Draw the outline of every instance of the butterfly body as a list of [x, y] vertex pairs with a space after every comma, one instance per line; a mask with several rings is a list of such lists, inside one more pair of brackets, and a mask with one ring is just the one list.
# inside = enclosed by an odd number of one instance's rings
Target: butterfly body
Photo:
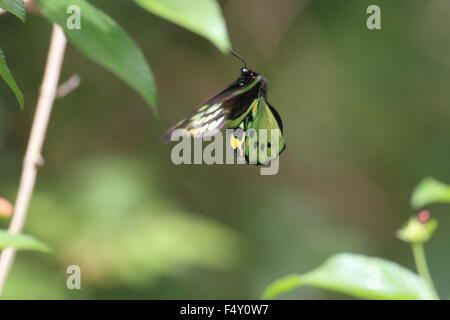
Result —
[[[244, 67], [239, 78], [223, 90], [197, 108], [184, 119], [168, 130], [164, 137], [168, 141], [175, 130], [183, 130], [183, 135], [195, 137], [206, 137], [215, 135], [220, 129], [241, 129], [245, 132], [250, 129], [256, 131], [256, 136], [252, 137], [248, 136], [244, 137], [242, 141], [233, 136], [235, 140], [231, 140], [230, 144], [233, 149], [239, 149], [248, 160], [251, 151], [256, 151], [267, 148], [266, 155], [259, 155], [265, 152], [258, 152], [253, 162], [257, 164], [265, 164], [276, 158], [285, 149], [285, 141], [281, 134], [283, 127], [281, 119], [278, 113], [267, 101], [267, 81], [262, 75]], [[269, 131], [267, 135], [266, 143], [260, 143], [263, 137], [260, 129], [265, 129]], [[271, 139], [271, 132], [279, 129], [279, 138]]]

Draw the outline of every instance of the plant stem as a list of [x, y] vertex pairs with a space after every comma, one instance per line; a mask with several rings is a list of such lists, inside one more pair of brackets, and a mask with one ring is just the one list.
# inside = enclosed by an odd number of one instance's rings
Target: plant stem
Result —
[[[28, 209], [34, 188], [38, 167], [43, 164], [41, 153], [50, 116], [57, 89], [66, 43], [66, 38], [60, 26], [53, 25], [51, 41], [44, 76], [42, 82], [40, 94], [24, 159], [20, 183], [15, 205], [13, 218], [9, 227], [8, 232], [12, 234], [16, 234], [22, 232], [26, 219]], [[6, 248], [1, 252], [0, 259], [0, 295], [1, 295], [11, 267], [15, 257], [15, 248]]]
[[412, 243], [412, 249], [415, 262], [417, 270], [420, 276], [425, 280], [429, 287], [434, 297], [432, 298], [436, 299], [439, 299], [439, 297], [436, 290], [431, 277], [428, 267], [426, 259], [425, 254], [423, 243]]

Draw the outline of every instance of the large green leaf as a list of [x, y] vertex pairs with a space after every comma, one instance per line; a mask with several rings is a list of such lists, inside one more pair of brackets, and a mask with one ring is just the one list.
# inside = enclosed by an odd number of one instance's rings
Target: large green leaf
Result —
[[135, 0], [135, 2], [147, 10], [187, 29], [200, 35], [206, 38], [216, 45], [223, 53], [227, 52], [230, 48], [230, 43], [225, 22], [219, 5], [216, 0]]
[[430, 177], [427, 177], [420, 182], [416, 187], [413, 192], [411, 200], [411, 204], [413, 208], [417, 209], [429, 204], [436, 203], [450, 203], [450, 185], [445, 184], [434, 179]]
[[10, 234], [5, 230], [0, 230], [0, 250], [9, 247], [13, 247], [18, 250], [31, 250], [48, 252], [51, 249], [47, 245], [40, 241], [30, 235], [22, 234]]
[[26, 15], [25, 6], [23, 0], [0, 0], [0, 8], [12, 13], [13, 14], [17, 17], [23, 22], [25, 22]]
[[14, 79], [6, 63], [5, 57], [3, 53], [0, 48], [0, 76], [8, 85], [11, 88], [15, 95], [18, 101], [21, 108], [25, 107], [24, 106], [24, 98], [22, 93]]
[[269, 286], [263, 294], [263, 298], [267, 299], [271, 299], [283, 293], [291, 291], [301, 286], [307, 286], [321, 288], [351, 295], [355, 297], [367, 299], [409, 299], [413, 300], [422, 299], [432, 299], [436, 298], [422, 279], [416, 274], [406, 269], [395, 263], [378, 258], [374, 258], [360, 255], [343, 253], [333, 256], [326, 261], [323, 265], [312, 271], [303, 275], [293, 275], [280, 279]]
[[[155, 113], [156, 93], [156, 85], [151, 70], [147, 63], [141, 50], [136, 44], [118, 24], [105, 13], [83, 0], [38, 0], [43, 13], [49, 20], [62, 26], [66, 35], [70, 42], [84, 54], [95, 62], [109, 70], [127, 83], [144, 97], [149, 104], [154, 107]], [[66, 20], [70, 15], [66, 13], [67, 8], [74, 5], [79, 6], [81, 15], [81, 29], [67, 29]]]

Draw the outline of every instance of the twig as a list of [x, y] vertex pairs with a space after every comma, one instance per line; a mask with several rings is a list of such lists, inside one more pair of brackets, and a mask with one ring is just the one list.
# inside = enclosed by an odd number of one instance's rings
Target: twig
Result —
[[57, 91], [57, 95], [56, 93], [57, 98], [62, 98], [64, 97], [73, 91], [80, 85], [81, 79], [79, 75], [78, 74], [74, 74], [67, 80], [58, 86]]
[[[25, 224], [27, 212], [35, 184], [38, 166], [43, 162], [41, 152], [44, 141], [50, 115], [55, 97], [62, 65], [66, 43], [66, 39], [61, 27], [54, 25], [47, 60], [47, 62], [38, 101], [23, 165], [20, 183], [14, 210], [14, 214], [9, 229], [9, 233], [16, 234], [21, 232]], [[0, 295], [1, 295], [10, 269], [14, 260], [15, 252], [14, 248], [5, 248], [0, 255]]]

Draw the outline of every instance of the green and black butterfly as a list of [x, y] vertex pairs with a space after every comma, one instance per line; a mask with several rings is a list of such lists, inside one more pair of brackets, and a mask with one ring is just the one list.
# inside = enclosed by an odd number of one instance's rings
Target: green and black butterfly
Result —
[[[267, 80], [259, 74], [247, 68], [245, 60], [235, 53], [230, 52], [244, 63], [240, 77], [228, 87], [205, 102], [164, 134], [164, 139], [169, 141], [174, 130], [183, 130], [183, 135], [195, 137], [206, 137], [215, 135], [220, 129], [242, 129], [244, 133], [241, 138], [231, 134], [229, 143], [232, 148], [241, 152], [241, 156], [244, 155], [248, 162], [258, 164], [266, 164], [277, 158], [285, 148], [286, 144], [282, 136], [283, 124], [278, 112], [267, 102]], [[272, 130], [278, 132], [275, 136], [271, 135]], [[266, 129], [267, 134], [263, 134], [261, 129]]]

